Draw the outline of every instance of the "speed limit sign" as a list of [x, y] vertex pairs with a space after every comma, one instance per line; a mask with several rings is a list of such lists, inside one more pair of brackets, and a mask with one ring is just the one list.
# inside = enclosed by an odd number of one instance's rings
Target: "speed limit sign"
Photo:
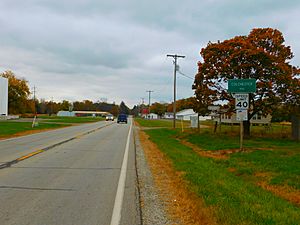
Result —
[[249, 95], [247, 94], [235, 94], [235, 109], [239, 110], [244, 109], [248, 109], [249, 107]]

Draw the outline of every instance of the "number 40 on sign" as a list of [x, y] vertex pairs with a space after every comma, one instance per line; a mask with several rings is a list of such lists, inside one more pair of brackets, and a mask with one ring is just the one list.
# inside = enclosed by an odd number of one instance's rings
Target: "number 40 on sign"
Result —
[[247, 94], [236, 94], [234, 95], [235, 99], [235, 108], [238, 110], [244, 109], [242, 110], [248, 109], [249, 105], [249, 95]]

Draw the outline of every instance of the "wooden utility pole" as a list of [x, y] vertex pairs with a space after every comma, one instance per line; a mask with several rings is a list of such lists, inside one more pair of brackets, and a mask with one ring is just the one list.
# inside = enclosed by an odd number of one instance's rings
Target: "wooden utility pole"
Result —
[[149, 103], [148, 108], [149, 106], [148, 111], [149, 109], [149, 113], [150, 115], [150, 110], [151, 96], [151, 92], [155, 92], [154, 91], [148, 90], [149, 91], [145, 91], [149, 93]]
[[174, 94], [173, 111], [173, 128], [176, 128], [176, 79], [177, 63], [177, 58], [185, 58], [185, 56], [181, 55], [173, 54], [175, 55], [169, 54], [167, 54], [167, 57], [173, 57], [174, 59]]
[[36, 88], [34, 85], [33, 92], [34, 107], [34, 116], [32, 124], [32, 128], [36, 126], [37, 126], [38, 122], [37, 124], [37, 112], [36, 97]]

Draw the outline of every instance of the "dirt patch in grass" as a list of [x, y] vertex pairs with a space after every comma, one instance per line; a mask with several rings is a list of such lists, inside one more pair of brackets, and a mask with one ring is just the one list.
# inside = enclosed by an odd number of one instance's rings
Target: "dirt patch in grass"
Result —
[[[210, 158], [219, 159], [227, 159], [229, 155], [234, 153], [241, 152], [241, 150], [239, 149], [234, 149], [216, 150], [212, 151], [206, 150], [204, 150], [200, 148], [196, 145], [189, 142], [183, 139], [178, 139], [180, 138], [176, 139], [181, 142], [184, 145], [190, 147], [194, 151], [201, 156]], [[255, 150], [263, 150], [268, 151], [273, 149], [267, 148], [257, 148], [253, 149], [249, 148], [245, 149], [244, 147], [243, 152], [251, 152]]]
[[263, 178], [263, 179], [267, 179], [268, 181], [272, 178], [272, 174], [269, 172], [257, 172], [253, 175], [256, 177]]
[[[149, 130], [158, 129], [169, 128], [167, 127], [140, 127], [141, 130]], [[137, 124], [139, 123], [134, 123]]]
[[[269, 185], [268, 182], [271, 178], [273, 176], [269, 173], [265, 172], [260, 172], [255, 174], [255, 177], [259, 177], [264, 181], [258, 181], [257, 185], [266, 190], [271, 192], [276, 195], [298, 206], [300, 206], [300, 191], [293, 188], [287, 185], [282, 186], [278, 185]], [[229, 154], [230, 154], [241, 151], [238, 149], [225, 150], [213, 151], [205, 151], [200, 148], [197, 146], [187, 141], [180, 139], [178, 139], [181, 143], [191, 148], [198, 154], [203, 157], [207, 157], [217, 159], [227, 159]], [[268, 151], [272, 150], [273, 149], [267, 148], [255, 148], [255, 150]], [[236, 168], [228, 168], [228, 171], [234, 173], [236, 172]], [[245, 152], [250, 152], [254, 150], [249, 149]]]
[[180, 139], [178, 139], [182, 144], [189, 147], [194, 151], [201, 156], [210, 158], [221, 159], [226, 159], [228, 158], [224, 152], [218, 151], [207, 151], [203, 150], [197, 146], [187, 141]]
[[232, 173], [234, 173], [238, 170], [235, 168], [228, 168], [228, 171]]
[[270, 185], [266, 182], [265, 181], [261, 181], [256, 184], [264, 189], [269, 191], [282, 198], [287, 200], [292, 203], [298, 206], [299, 208], [300, 204], [300, 191], [293, 188], [287, 185], [282, 186], [276, 185]]
[[[261, 180], [255, 184], [262, 188], [266, 190], [271, 192], [277, 196], [278, 196], [298, 206], [299, 208], [300, 204], [300, 191], [295, 189], [290, 186], [286, 185], [272, 185], [268, 184], [272, 177], [272, 173], [268, 172], [257, 172], [253, 175]], [[233, 173], [237, 172], [235, 168], [228, 168], [228, 171]]]
[[205, 206], [202, 200], [193, 193], [188, 190], [187, 184], [182, 177], [184, 174], [174, 171], [171, 163], [170, 162], [154, 143], [150, 141], [148, 136], [144, 132], [140, 130], [139, 133], [140, 139], [150, 168], [154, 179], [155, 184], [158, 188], [162, 198], [166, 204], [167, 210], [169, 215], [172, 220], [177, 222], [175, 224], [191, 225], [206, 224], [216, 224], [213, 214], [213, 209]]

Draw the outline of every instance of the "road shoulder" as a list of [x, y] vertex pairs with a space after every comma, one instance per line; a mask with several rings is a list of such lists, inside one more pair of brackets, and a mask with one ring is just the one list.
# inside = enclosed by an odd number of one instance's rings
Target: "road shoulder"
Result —
[[134, 131], [135, 142], [136, 148], [136, 161], [139, 191], [140, 193], [140, 201], [141, 207], [142, 221], [143, 225], [151, 225], [155, 224], [158, 225], [171, 224], [175, 224], [168, 218], [166, 210], [166, 203], [162, 201], [159, 195], [159, 191], [155, 185], [154, 180], [143, 150], [139, 136], [139, 127], [135, 126]]

